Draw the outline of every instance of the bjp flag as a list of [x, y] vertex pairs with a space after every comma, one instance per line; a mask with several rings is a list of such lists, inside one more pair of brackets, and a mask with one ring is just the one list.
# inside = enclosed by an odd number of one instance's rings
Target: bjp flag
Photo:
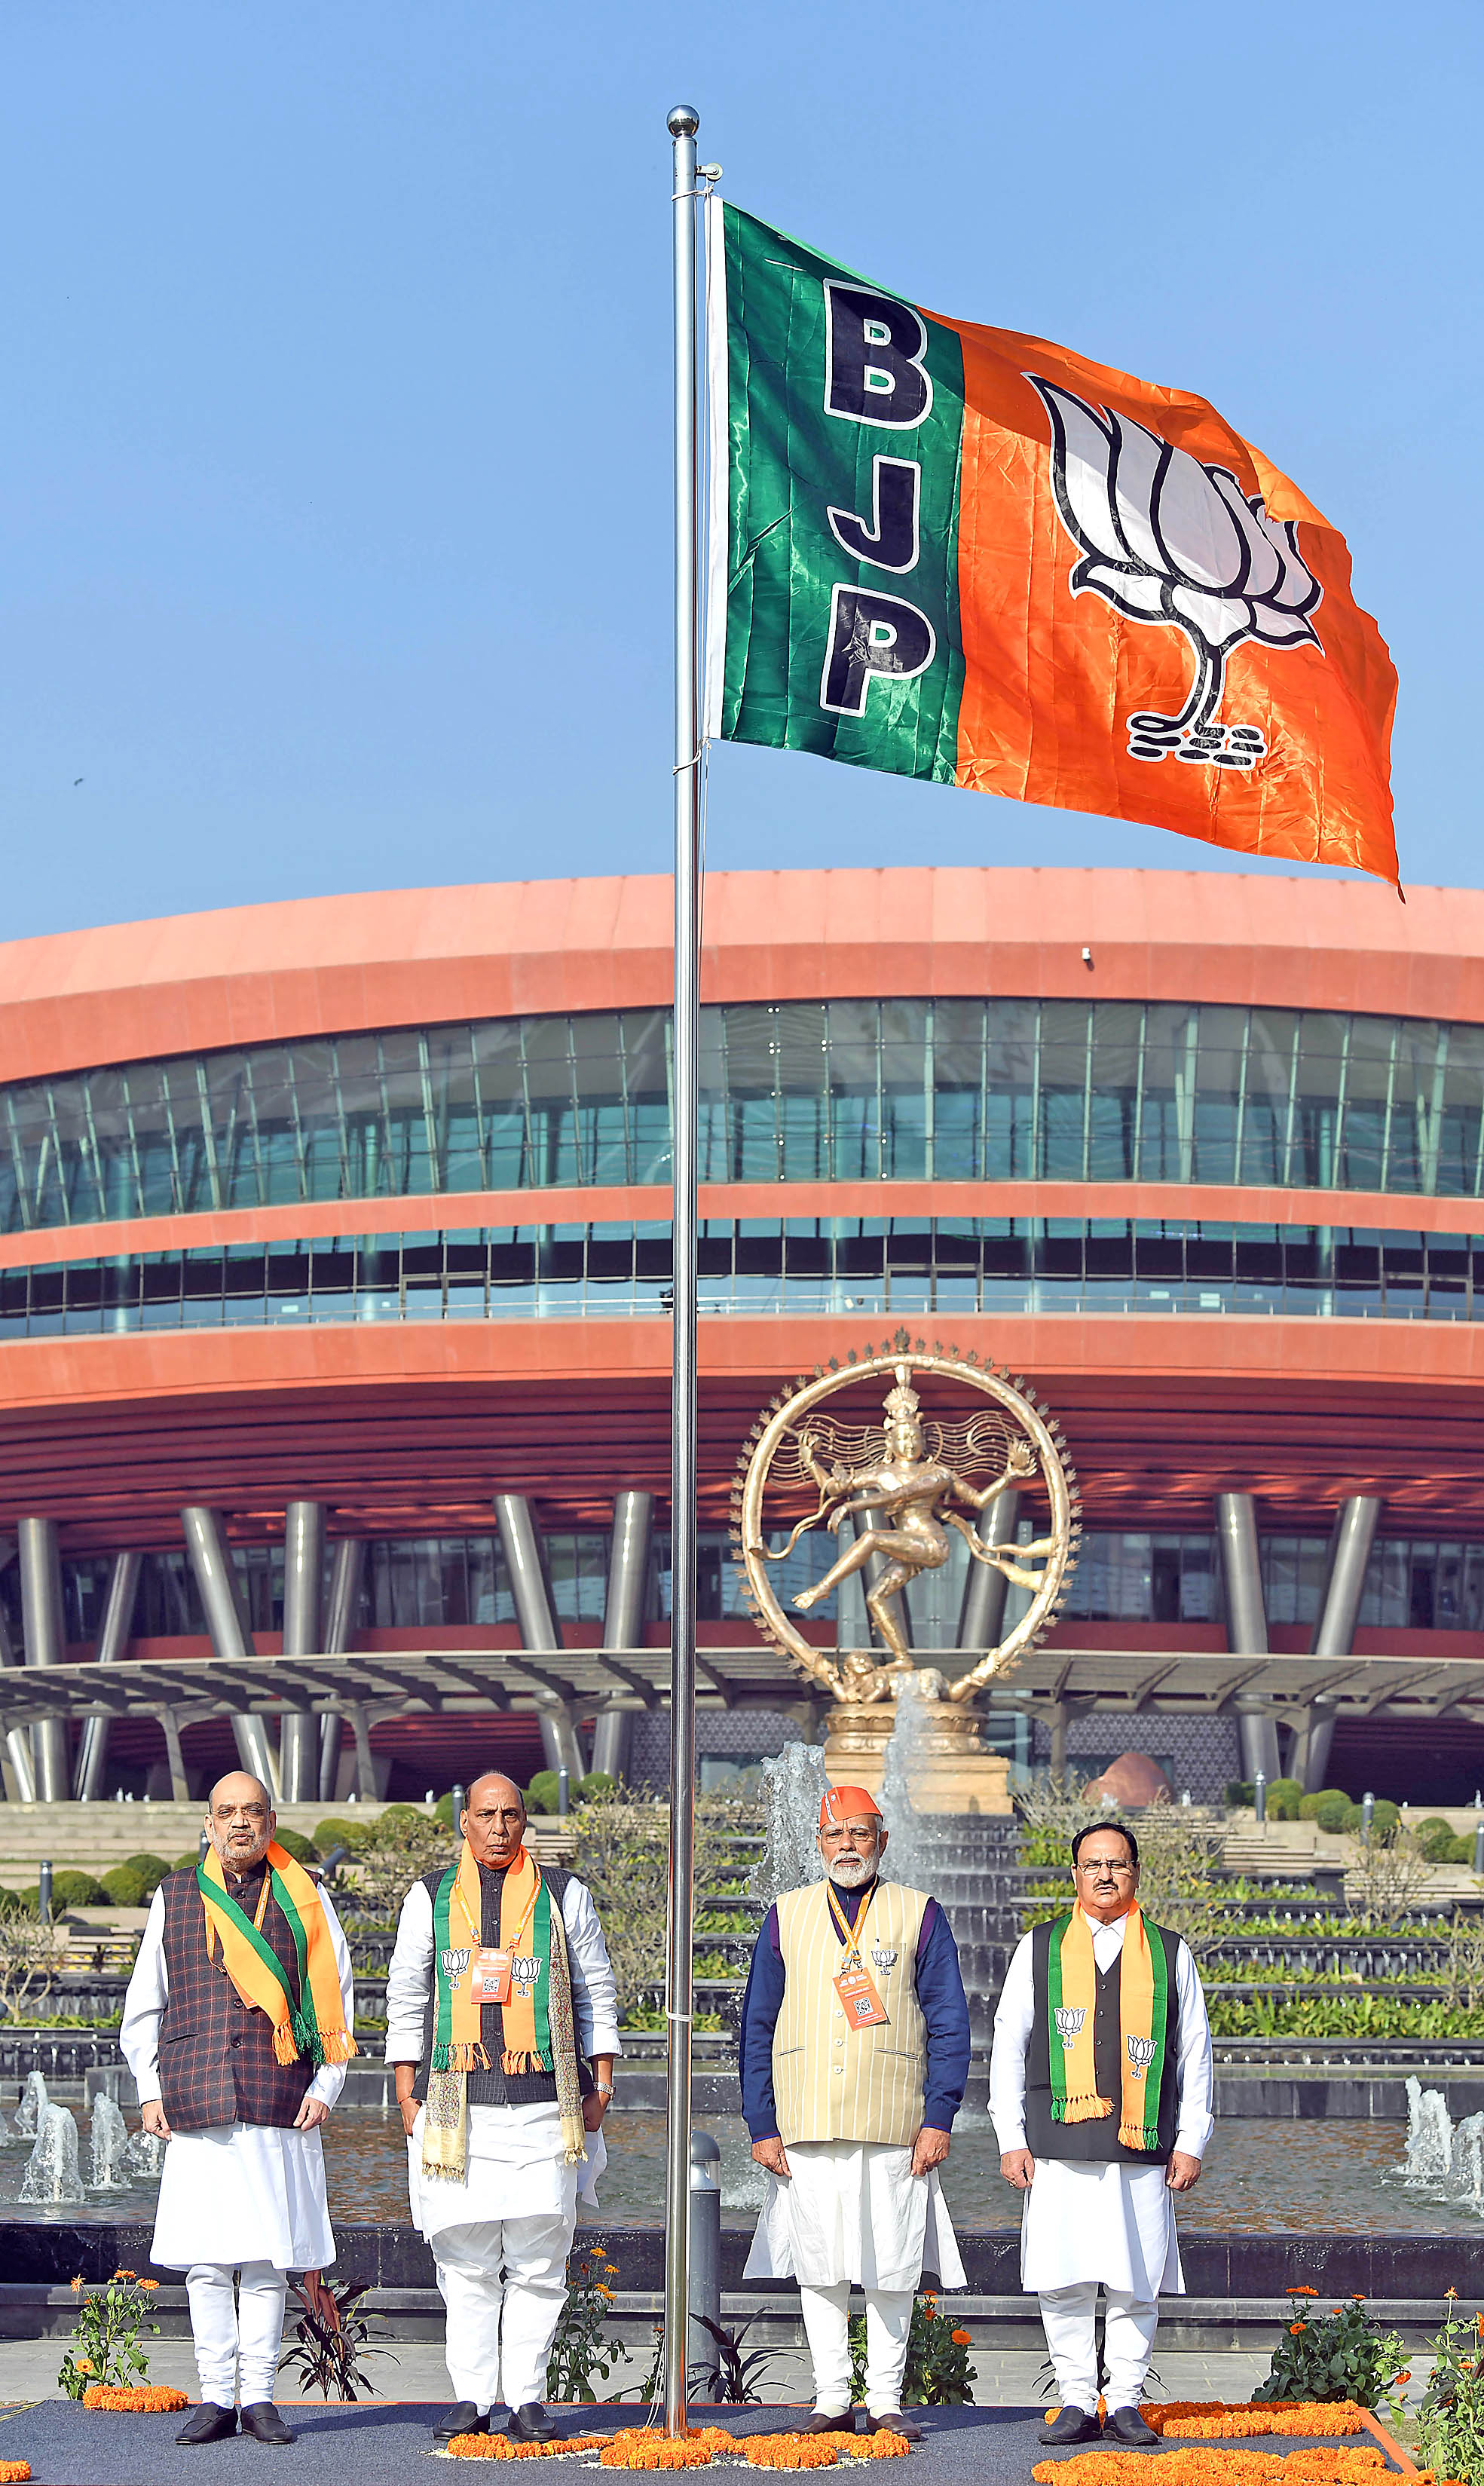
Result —
[[1250, 854], [1355, 866], [1397, 881], [1388, 766], [1396, 676], [1374, 622], [1353, 601], [1346, 541], [1293, 483], [1197, 397], [1145, 383], [1037, 339], [927, 314], [715, 198], [708, 203], [707, 319], [710, 476], [706, 732], [1019, 798], [1149, 823]]

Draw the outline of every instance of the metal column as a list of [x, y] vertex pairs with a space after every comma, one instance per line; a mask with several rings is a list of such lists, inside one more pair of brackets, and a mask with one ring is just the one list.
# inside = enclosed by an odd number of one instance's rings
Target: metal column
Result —
[[[282, 1651], [285, 1656], [306, 1657], [320, 1654], [320, 1612], [325, 1534], [325, 1507], [316, 1502], [295, 1501], [287, 1505], [286, 1520]], [[318, 1788], [318, 1755], [314, 1713], [304, 1710], [282, 1714], [279, 1754], [282, 1799], [286, 1804], [314, 1802]]]
[[696, 420], [696, 138], [700, 115], [692, 106], [671, 110], [674, 382], [673, 1057], [672, 1250], [673, 1255], [671, 1835], [666, 1981], [667, 2058], [666, 2253], [664, 2320], [666, 2429], [674, 2438], [685, 2431], [693, 1975], [698, 1436], [697, 1330], [698, 1297], [699, 958], [701, 899]]
[[[560, 1626], [552, 1608], [538, 1533], [527, 1496], [502, 1493], [494, 1497], [495, 1514], [524, 1647], [533, 1652], [561, 1652], [563, 1645]], [[566, 1767], [573, 1786], [587, 1770], [569, 1705], [558, 1696], [538, 1696], [537, 1711], [545, 1767], [556, 1770]]]
[[[17, 1522], [17, 1548], [23, 1620], [25, 1665], [31, 1668], [62, 1664], [66, 1649], [59, 1549], [55, 1520], [42, 1517], [24, 1517]], [[66, 1802], [70, 1792], [69, 1741], [65, 1719], [44, 1718], [32, 1725], [31, 1742], [38, 1795], [42, 1803]]]
[[[1311, 1655], [1328, 1658], [1350, 1657], [1382, 1504], [1379, 1495], [1348, 1496], [1337, 1514], [1332, 1533], [1321, 1608], [1311, 1642]], [[1323, 1696], [1311, 1703], [1297, 1733], [1292, 1774], [1301, 1780], [1305, 1792], [1316, 1792], [1326, 1784], [1334, 1734], [1335, 1697]]]
[[[1238, 1492], [1217, 1496], [1217, 1517], [1227, 1622], [1228, 1647], [1243, 1654], [1266, 1654], [1269, 1647], [1253, 1496]], [[1239, 1698], [1234, 1704], [1238, 1718], [1242, 1771], [1245, 1779], [1254, 1780], [1259, 1771], [1270, 1783], [1281, 1774], [1277, 1723], [1271, 1703], [1254, 1696]]]
[[[180, 1514], [187, 1555], [202, 1601], [214, 1656], [229, 1661], [254, 1657], [256, 1653], [238, 1604], [235, 1579], [220, 1512], [207, 1506], [186, 1506]], [[240, 1766], [266, 1786], [276, 1804], [278, 1793], [278, 1769], [263, 1718], [239, 1712], [232, 1720]]]
[[[143, 1558], [137, 1549], [126, 1549], [114, 1555], [95, 1652], [96, 1663], [114, 1664], [124, 1656], [132, 1632], [133, 1616]], [[74, 1766], [73, 1796], [86, 1803], [101, 1799], [111, 1721], [104, 1716], [85, 1719]]]
[[[24, 1727], [15, 1726], [6, 1730], [6, 1749], [14, 1780], [17, 1802], [27, 1804], [36, 1802], [36, 1786], [30, 1739]], [[0, 1669], [12, 1669], [18, 1665], [4, 1609], [0, 1605]], [[15, 1549], [13, 1540], [6, 1554], [0, 1556], [1, 1569]]]
[[[337, 1544], [332, 1561], [323, 1654], [343, 1655], [350, 1649], [360, 1614], [364, 1580], [366, 1541], [347, 1537]], [[321, 1802], [335, 1801], [344, 1722], [338, 1714], [327, 1712], [320, 1715], [318, 1755], [318, 1797]]]
[[[971, 1559], [961, 1609], [958, 1642], [960, 1651], [981, 1655], [998, 1646], [1001, 1638], [1008, 1582], [999, 1568]], [[1008, 1546], [1016, 1541], [1021, 1495], [1019, 1487], [1005, 1486], [978, 1515], [977, 1535], [987, 1546]]]
[[[642, 1644], [654, 1498], [651, 1492], [626, 1489], [616, 1496], [602, 1645], [609, 1650], [634, 1649]], [[632, 1739], [633, 1709], [611, 1702], [598, 1710], [594, 1729], [591, 1768], [621, 1782], [626, 1778]]]

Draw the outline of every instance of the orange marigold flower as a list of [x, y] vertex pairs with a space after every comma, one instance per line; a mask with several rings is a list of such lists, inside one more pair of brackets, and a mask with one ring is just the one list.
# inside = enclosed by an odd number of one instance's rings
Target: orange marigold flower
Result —
[[0, 2481], [15, 2481], [15, 2486], [22, 2486], [22, 2481], [29, 2481], [33, 2475], [29, 2463], [22, 2460], [0, 2461]]
[[1449, 2286], [1444, 2292], [1445, 2297], [1449, 2299], [1457, 2299], [1458, 2292], [1455, 2287]]
[[84, 2279], [79, 2276], [74, 2278], [70, 2282], [71, 2291], [75, 2293], [81, 2291], [84, 2285]]
[[140, 2279], [137, 2283], [142, 2290], [153, 2291], [158, 2289], [160, 2282], [151, 2279]]
[[1307, 2327], [1306, 2322], [1300, 2320], [1293, 2323], [1289, 2326], [1290, 2335], [1296, 2336], [1305, 2332]]
[[967, 2330], [955, 2329], [950, 2333], [950, 2337], [953, 2344], [961, 2346], [968, 2346], [972, 2343], [971, 2334]]
[[1411, 2369], [1406, 2369], [1393, 2377], [1393, 2385], [1407, 2384], [1412, 2378]]
[[132, 2270], [118, 2268], [113, 2275], [113, 2280], [133, 2280], [137, 2276]]
[[148, 2385], [132, 2387], [93, 2385], [84, 2392], [83, 2403], [86, 2408], [116, 2413], [172, 2413], [189, 2406], [188, 2394], [172, 2387]]
[[87, 2374], [92, 2374], [96, 2370], [92, 2362], [89, 2358], [80, 2358], [75, 2361], [77, 2371]]
[[615, 2291], [611, 2286], [599, 2280], [594, 2286], [594, 2292], [605, 2299], [610, 2300], [614, 2299]]
[[1303, 2296], [1313, 2298], [1317, 2296], [1318, 2291], [1311, 2287], [1295, 2283], [1289, 2283], [1285, 2291], [1292, 2296]]

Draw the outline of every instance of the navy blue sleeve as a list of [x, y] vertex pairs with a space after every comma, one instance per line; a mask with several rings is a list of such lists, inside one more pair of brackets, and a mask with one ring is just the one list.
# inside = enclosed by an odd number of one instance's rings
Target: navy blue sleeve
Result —
[[773, 2040], [785, 1991], [785, 1972], [782, 1957], [776, 1908], [770, 1908], [755, 1947], [742, 2005], [739, 2037], [739, 2066], [743, 2114], [754, 2141], [779, 2137], [773, 2079]]
[[954, 2117], [963, 2101], [972, 2058], [969, 2010], [954, 1939], [945, 1912], [930, 1900], [919, 1944], [916, 1970], [916, 1993], [926, 2024], [926, 2069], [922, 2124], [937, 2130], [951, 2131]]

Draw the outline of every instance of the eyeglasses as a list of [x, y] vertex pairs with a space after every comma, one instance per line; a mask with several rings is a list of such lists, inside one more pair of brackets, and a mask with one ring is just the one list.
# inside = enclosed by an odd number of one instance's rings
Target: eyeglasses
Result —
[[1100, 1858], [1081, 1858], [1074, 1864], [1074, 1871], [1085, 1874], [1098, 1873], [1105, 1870], [1119, 1876], [1129, 1876], [1137, 1869], [1132, 1862]]

